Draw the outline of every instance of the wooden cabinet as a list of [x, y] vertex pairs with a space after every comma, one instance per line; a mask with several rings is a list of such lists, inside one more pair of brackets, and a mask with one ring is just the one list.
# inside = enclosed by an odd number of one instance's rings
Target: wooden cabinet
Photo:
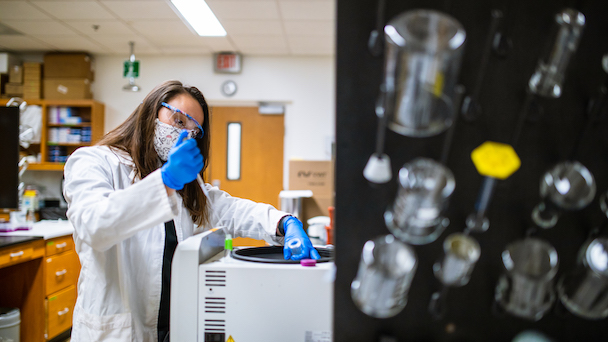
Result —
[[2, 258], [0, 265], [0, 306], [7, 307], [15, 307], [20, 309], [20, 340], [25, 341], [40, 342], [44, 341], [44, 271], [43, 262], [45, 250], [44, 240], [40, 239], [30, 242], [26, 242], [0, 248], [0, 254]]
[[72, 321], [72, 315], [76, 300], [76, 286], [80, 270], [80, 265], [78, 257], [74, 249], [74, 244], [72, 236], [63, 236], [52, 239], [46, 240], [46, 256], [44, 264], [45, 282], [45, 335], [47, 340], [53, 338], [71, 327]]
[[0, 253], [0, 267], [10, 266], [16, 264], [28, 261], [41, 256], [44, 250], [35, 244], [21, 244], [13, 247], [3, 249]]
[[76, 301], [77, 294], [75, 285], [72, 285], [55, 293], [47, 298], [46, 303], [46, 309], [47, 335], [51, 338], [56, 336], [70, 328], [72, 324], [73, 311]]
[[[92, 100], [25, 100], [29, 105], [37, 105], [42, 107], [42, 118], [41, 144], [32, 144], [25, 152], [28, 154], [36, 154], [40, 153], [41, 157], [40, 162], [28, 165], [28, 170], [54, 170], [59, 171], [63, 170], [64, 162], [59, 162], [54, 160], [51, 154], [53, 150], [62, 150], [68, 155], [80, 146], [88, 146], [95, 143], [100, 140], [104, 133], [105, 107], [103, 103]], [[52, 133], [57, 130], [90, 131], [90, 142], [86, 141], [76, 142], [69, 142], [65, 139], [61, 140], [55, 139]], [[68, 109], [80, 118], [80, 122], [63, 123], [59, 123], [59, 120], [51, 120], [55, 115], [56, 108]], [[7, 100], [1, 99], [0, 105], [6, 105]]]

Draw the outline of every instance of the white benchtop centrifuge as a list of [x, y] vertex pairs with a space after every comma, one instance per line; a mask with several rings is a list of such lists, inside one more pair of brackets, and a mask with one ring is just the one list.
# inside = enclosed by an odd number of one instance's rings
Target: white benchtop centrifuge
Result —
[[173, 261], [171, 283], [170, 340], [184, 342], [194, 341], [203, 342], [259, 342], [278, 341], [301, 342], [332, 342], [333, 293], [334, 265], [331, 249], [316, 247], [322, 258], [313, 266], [304, 266], [298, 262], [282, 260], [282, 246], [273, 246], [239, 249], [225, 256], [224, 249], [225, 232], [220, 228], [188, 238], [177, 246]]

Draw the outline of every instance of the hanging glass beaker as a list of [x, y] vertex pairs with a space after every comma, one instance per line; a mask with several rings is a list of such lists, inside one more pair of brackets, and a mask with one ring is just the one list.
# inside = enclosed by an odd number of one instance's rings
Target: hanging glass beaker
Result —
[[433, 10], [420, 9], [403, 13], [391, 20], [384, 28], [386, 45], [385, 62], [385, 84], [387, 92], [387, 112], [389, 116], [388, 128], [404, 136], [423, 137], [435, 135], [447, 129], [452, 123], [455, 111], [452, 99], [461, 63], [466, 35], [462, 25], [449, 15]]

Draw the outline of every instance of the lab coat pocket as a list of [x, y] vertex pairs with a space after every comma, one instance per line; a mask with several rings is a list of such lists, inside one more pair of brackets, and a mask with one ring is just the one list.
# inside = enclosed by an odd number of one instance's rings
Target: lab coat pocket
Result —
[[132, 322], [131, 313], [126, 313], [103, 316], [92, 315], [81, 311], [77, 318], [74, 321], [71, 339], [73, 342], [90, 341], [132, 341]]

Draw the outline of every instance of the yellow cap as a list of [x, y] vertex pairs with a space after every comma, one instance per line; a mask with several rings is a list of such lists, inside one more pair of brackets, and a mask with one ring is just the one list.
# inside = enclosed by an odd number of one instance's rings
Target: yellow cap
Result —
[[486, 141], [472, 151], [471, 158], [479, 174], [499, 179], [506, 179], [520, 168], [521, 162], [513, 147], [507, 144], [495, 142]]

